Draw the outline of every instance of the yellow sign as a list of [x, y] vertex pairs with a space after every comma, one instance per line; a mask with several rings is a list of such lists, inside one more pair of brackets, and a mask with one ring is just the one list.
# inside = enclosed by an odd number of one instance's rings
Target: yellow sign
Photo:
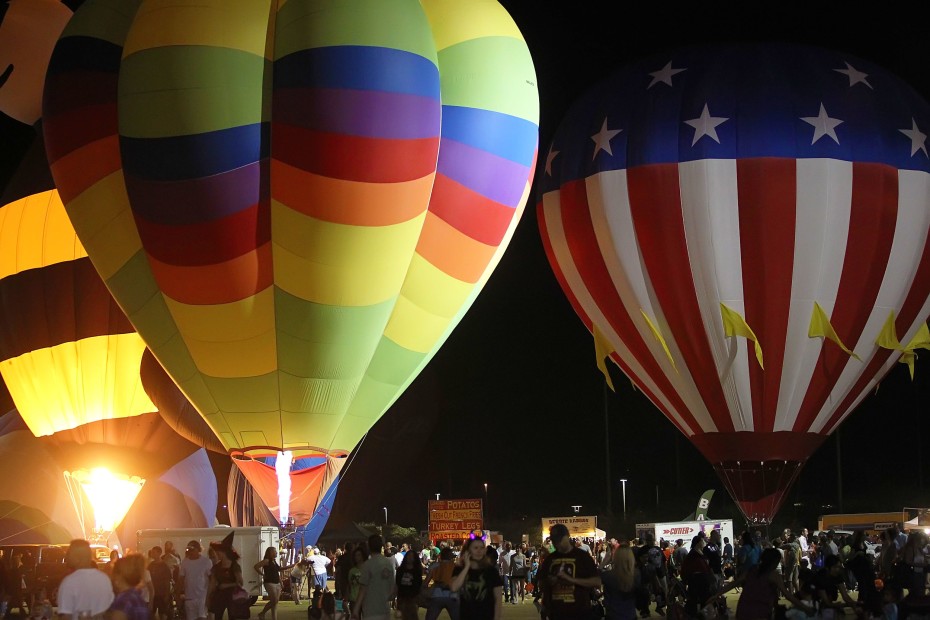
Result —
[[594, 538], [597, 534], [597, 520], [596, 516], [573, 516], [571, 517], [562, 517], [542, 518], [542, 524], [543, 538], [548, 537], [550, 528], [554, 525], [559, 524], [563, 524], [568, 528], [570, 537], [587, 538]]

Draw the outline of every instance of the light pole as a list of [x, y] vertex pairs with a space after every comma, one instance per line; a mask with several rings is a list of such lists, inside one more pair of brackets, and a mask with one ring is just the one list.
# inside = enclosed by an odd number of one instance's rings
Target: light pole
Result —
[[581, 511], [579, 510], [583, 507], [580, 505], [572, 505], [571, 507], [573, 510], [574, 514], [577, 514]]
[[483, 483], [484, 489], [484, 505], [483, 512], [482, 516], [484, 521], [483, 526], [488, 527], [486, 522], [489, 517], [488, 500], [488, 482]]
[[627, 517], [626, 512], [626, 487], [627, 479], [624, 478], [619, 481], [622, 483], [622, 491], [623, 513], [623, 519], [625, 523]]
[[384, 512], [385, 526], [387, 526], [388, 522], [388, 509], [387, 507], [383, 507]]
[[435, 493], [436, 499], [438, 502], [440, 498], [440, 493]]

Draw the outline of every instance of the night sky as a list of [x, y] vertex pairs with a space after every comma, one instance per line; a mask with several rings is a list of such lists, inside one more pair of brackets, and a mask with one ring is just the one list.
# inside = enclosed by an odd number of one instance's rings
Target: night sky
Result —
[[[701, 491], [716, 488], [710, 516], [739, 518], [739, 514], [708, 462], [611, 364], [616, 392], [607, 396], [609, 431], [606, 442], [603, 379], [595, 367], [592, 338], [567, 302], [550, 269], [539, 238], [534, 194], [505, 257], [473, 307], [429, 366], [369, 434], [344, 477], [330, 523], [353, 520], [381, 522], [388, 506], [389, 521], [424, 528], [427, 499], [482, 497], [487, 481], [489, 526], [515, 536], [540, 517], [570, 514], [572, 504], [582, 504], [582, 513], [598, 514], [611, 531], [630, 533], [634, 522], [679, 519], [693, 510]], [[715, 5], [502, 0], [524, 35], [535, 62], [541, 103], [540, 153], [545, 153], [560, 120], [576, 97], [628, 61], [688, 45], [746, 41], [790, 41], [836, 49], [881, 64], [930, 99], [930, 42], [925, 27], [902, 5], [882, 3], [858, 14], [837, 5], [819, 9], [816, 2], [774, 10], [769, 3], [745, 3], [737, 14]], [[815, 527], [818, 514], [893, 510], [929, 504], [922, 450], [930, 426], [926, 406], [930, 381], [930, 363], [921, 358], [914, 383], [899, 364], [839, 429], [810, 459], [774, 524]], [[621, 478], [627, 478], [627, 528], [622, 526]], [[842, 458], [842, 494], [837, 466], [837, 444]], [[609, 488], [614, 517], [607, 515]], [[608, 478], [605, 447], [610, 451]], [[617, 10], [636, 10], [618, 17]]]

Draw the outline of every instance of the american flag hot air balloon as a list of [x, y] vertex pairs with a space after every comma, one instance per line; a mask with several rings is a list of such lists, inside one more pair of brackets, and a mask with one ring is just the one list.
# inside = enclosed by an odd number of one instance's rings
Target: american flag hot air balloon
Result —
[[930, 127], [930, 106], [906, 84], [877, 65], [842, 53], [800, 46], [763, 44], [686, 49], [629, 65], [589, 92], [569, 111], [547, 154], [538, 205], [541, 233], [553, 270], [573, 306], [601, 346], [632, 381], [709, 460], [748, 519], [770, 521], [808, 457], [898, 361], [912, 362], [915, 349], [927, 345], [928, 296], [930, 292], [930, 168], [926, 132]]

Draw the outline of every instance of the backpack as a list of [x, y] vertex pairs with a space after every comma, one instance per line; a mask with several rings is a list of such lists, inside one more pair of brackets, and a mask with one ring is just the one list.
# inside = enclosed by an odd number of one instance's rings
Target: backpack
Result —
[[657, 547], [653, 546], [648, 549], [647, 554], [647, 563], [654, 569], [657, 576], [661, 577], [665, 576], [665, 557], [661, 550]]

